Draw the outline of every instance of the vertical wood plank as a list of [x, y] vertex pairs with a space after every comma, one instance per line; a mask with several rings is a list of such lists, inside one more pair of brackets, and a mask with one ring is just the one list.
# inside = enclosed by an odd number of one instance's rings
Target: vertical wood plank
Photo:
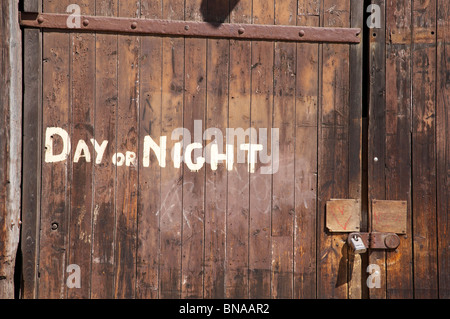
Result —
[[450, 79], [449, 75], [450, 65], [450, 2], [443, 0], [439, 0], [437, 4], [438, 9], [437, 24], [437, 73], [437, 85], [436, 126], [437, 152], [437, 174], [438, 182], [437, 186], [438, 194], [437, 201], [438, 217], [438, 253], [439, 285], [439, 298], [444, 299], [450, 299], [450, 232], [449, 228], [450, 194], [450, 178], [449, 174], [450, 170], [450, 121]]
[[[198, 170], [192, 170], [185, 165], [183, 176], [183, 213], [182, 236], [182, 298], [203, 298], [203, 280], [204, 272], [203, 267], [205, 206], [205, 164]], [[198, 39], [186, 38], [185, 43], [185, 89], [183, 119], [183, 125], [191, 134], [191, 140], [185, 143], [197, 143], [204, 146], [202, 133], [205, 125], [206, 97], [206, 57], [207, 51], [205, 39]], [[186, 0], [185, 5], [185, 20], [194, 21], [201, 20], [200, 8], [201, 0]], [[197, 163], [202, 155], [202, 149], [196, 149], [190, 154], [186, 153], [185, 162], [187, 156], [190, 156], [193, 163]]]
[[[361, 33], [360, 37], [362, 41], [358, 44], [350, 45], [349, 51], [350, 77], [349, 124], [349, 135], [348, 139], [349, 155], [349, 197], [355, 199], [361, 199], [362, 195], [362, 116], [363, 94], [363, 38]], [[348, 271], [349, 299], [362, 299], [365, 288], [365, 280], [362, 272], [363, 258], [362, 254], [354, 254], [352, 250], [348, 246], [349, 266]], [[356, 28], [364, 29], [364, 5], [363, 1], [355, 0], [350, 0], [350, 17], [351, 21], [350, 26]], [[361, 216], [360, 225], [360, 229], [365, 229], [367, 220]], [[362, 213], [362, 201], [360, 201], [360, 210]]]
[[[72, 168], [70, 203], [71, 208], [68, 241], [68, 265], [75, 264], [80, 267], [80, 288], [67, 290], [67, 298], [79, 298], [85, 299], [90, 297], [92, 219], [92, 198], [93, 164], [95, 160], [95, 154], [94, 147], [90, 141], [93, 136], [94, 124], [95, 78], [95, 35], [88, 33], [75, 33], [70, 35], [71, 47], [71, 107], [72, 119], [70, 125], [71, 138], [73, 142], [72, 157], [74, 161]], [[83, 13], [89, 15], [95, 14], [94, 4], [86, 0], [78, 3]], [[89, 156], [83, 151], [79, 159], [75, 158], [79, 140], [83, 140], [89, 147]]]
[[[232, 171], [228, 172], [227, 208], [226, 265], [225, 283], [226, 287], [225, 298], [249, 298], [249, 226], [250, 198], [249, 173], [246, 163], [239, 163], [239, 139], [229, 135], [226, 143], [234, 145], [234, 154], [235, 164]], [[252, 47], [250, 41], [244, 41], [230, 40], [230, 63], [229, 86], [229, 103], [228, 126], [232, 129], [242, 128], [244, 132], [250, 128], [251, 78], [251, 57]], [[252, 5], [251, 1], [240, 1], [230, 15], [230, 23], [251, 23]], [[250, 143], [250, 136], [246, 136], [244, 143]]]
[[[138, 156], [140, 150], [138, 144], [139, 102], [139, 67], [140, 41], [138, 36], [119, 35], [118, 40], [118, 109], [116, 126], [117, 130], [117, 151], [125, 155], [125, 163], [117, 169], [116, 216], [115, 261], [115, 298], [135, 298], [136, 271], [136, 240], [137, 218], [138, 178]], [[135, 0], [119, 1], [118, 16], [123, 17], [134, 17], [139, 18], [140, 12], [140, 1]]]
[[[262, 175], [261, 166], [271, 166], [270, 157], [267, 163], [262, 164], [260, 155], [254, 173], [250, 174], [250, 211], [249, 272], [250, 298], [271, 298], [271, 268], [272, 258], [271, 223], [272, 174]], [[273, 42], [254, 41], [252, 45], [252, 76], [251, 125], [260, 137], [259, 129], [268, 129], [272, 127], [273, 104], [273, 74], [274, 46]], [[254, 0], [252, 23], [257, 24], [274, 24], [274, 1], [266, 1]], [[271, 154], [271, 139], [268, 133], [266, 154]], [[251, 143], [257, 143], [256, 136], [251, 136]]]
[[[371, 29], [369, 39], [370, 55], [369, 59], [370, 75], [369, 121], [368, 138], [368, 191], [369, 213], [369, 230], [370, 232], [372, 214], [371, 205], [372, 200], [382, 200], [386, 199], [385, 179], [386, 141], [385, 135], [386, 129], [386, 121], [385, 116], [386, 102], [385, 98], [386, 84], [385, 24], [385, 0], [373, 0], [372, 3], [381, 7], [381, 29]], [[373, 288], [369, 290], [369, 297], [373, 299], [380, 299], [386, 297], [386, 268], [385, 259], [386, 255], [384, 251], [375, 251], [373, 250], [369, 252], [369, 264], [377, 265], [380, 269], [381, 287]]]
[[20, 237], [20, 227], [19, 223], [20, 217], [21, 174], [22, 148], [22, 59], [18, 58], [22, 56], [22, 35], [16, 19], [18, 12], [18, 0], [1, 3], [0, 33], [0, 151], [1, 170], [0, 177], [0, 277], [0, 299], [14, 299], [15, 291], [14, 274]]
[[[23, 30], [23, 52], [24, 56], [23, 63], [24, 79], [23, 92], [24, 106], [23, 115], [23, 154], [27, 154], [23, 159], [22, 180], [27, 182], [22, 182], [22, 220], [21, 239], [22, 261], [23, 265], [22, 270], [23, 277], [22, 298], [27, 299], [32, 299], [36, 297], [38, 245], [40, 206], [41, 158], [42, 132], [42, 39], [40, 30]], [[41, 7], [40, 1], [24, 1], [24, 10], [31, 12], [38, 12]]]
[[[115, 201], [116, 187], [116, 168], [112, 162], [112, 157], [117, 150], [116, 143], [116, 130], [118, 99], [118, 76], [117, 67], [118, 63], [117, 50], [117, 35], [97, 34], [96, 37], [95, 106], [94, 138], [101, 145], [107, 140], [106, 148], [101, 163], [94, 166], [93, 202], [92, 249], [91, 298], [96, 299], [114, 298], [114, 265], [115, 255], [114, 250], [116, 205]], [[118, 16], [118, 1], [96, 0], [96, 14], [100, 16]]]
[[[161, 242], [160, 269], [160, 299], [181, 298], [181, 268], [182, 216], [182, 202], [183, 168], [169, 165], [161, 173], [161, 198], [160, 221]], [[174, 148], [174, 144], [179, 141], [176, 136], [174, 141], [169, 137], [174, 129], [183, 127], [184, 72], [184, 38], [163, 38], [162, 87], [162, 136], [168, 136], [167, 147], [168, 153]], [[180, 0], [163, 1], [163, 19], [169, 19], [184, 20], [184, 1]]]
[[[63, 298], [66, 287], [66, 249], [70, 207], [70, 185], [71, 155], [63, 161], [54, 163], [46, 163], [43, 159], [42, 176], [42, 192], [41, 197], [46, 199], [42, 202], [41, 213], [39, 267], [39, 279], [38, 298]], [[58, 127], [70, 132], [70, 94], [69, 90], [70, 84], [70, 38], [68, 34], [48, 32], [43, 34], [43, 133], [45, 138], [46, 127]], [[43, 13], [65, 13], [68, 1], [53, 2], [49, 0], [43, 0]], [[63, 149], [63, 140], [56, 135], [51, 138], [55, 152]]]
[[386, 284], [386, 298], [392, 298], [409, 299], [413, 297], [412, 273], [412, 247], [411, 214], [411, 128], [411, 1], [399, 0], [394, 2], [388, 1], [386, 5], [386, 33], [387, 37], [386, 56], [386, 161], [385, 175], [386, 179], [386, 200], [406, 200], [408, 204], [408, 227], [406, 236], [400, 236], [401, 244], [395, 251], [386, 253], [386, 269], [387, 273]]
[[[273, 128], [279, 129], [279, 154], [273, 154], [276, 150], [272, 149], [273, 183], [271, 223], [272, 247], [273, 251], [272, 260], [272, 298], [292, 298], [293, 294], [293, 230], [295, 195], [295, 133], [294, 129], [295, 123], [295, 97], [296, 87], [295, 83], [296, 69], [296, 44], [290, 43], [274, 42], [274, 61], [273, 92], [274, 96], [273, 107]], [[275, 1], [275, 24], [288, 25], [296, 25], [297, 1]]]
[[[150, 150], [149, 164], [139, 163], [138, 231], [137, 272], [137, 298], [148, 299], [158, 299], [159, 273], [159, 224], [161, 201], [161, 168], [157, 158], [157, 154]], [[162, 68], [162, 37], [141, 37], [140, 72], [140, 117], [139, 140], [140, 146], [145, 143], [144, 139], [149, 136], [160, 146], [162, 105], [161, 100]], [[146, 0], [141, 0], [141, 18], [156, 19], [162, 17], [162, 3]], [[138, 156], [143, 156], [143, 148]], [[165, 161], [171, 161], [169, 156]]]
[[[318, 142], [317, 138], [318, 130], [317, 124], [318, 112], [319, 88], [319, 44], [309, 43], [297, 44], [296, 81], [295, 140], [295, 215], [294, 248], [294, 298], [303, 299], [311, 299], [316, 298], [316, 258], [317, 248], [316, 244], [317, 226], [317, 158]], [[298, 0], [298, 20], [297, 25], [312, 26], [319, 26], [321, 1]]]
[[[349, 136], [348, 126], [349, 106], [349, 45], [331, 44], [323, 44], [323, 61], [320, 115], [319, 144], [319, 191], [318, 256], [318, 268], [317, 272], [318, 282], [318, 298], [348, 298], [347, 256], [346, 235], [338, 234], [330, 234], [326, 232], [325, 223], [325, 211], [326, 201], [332, 198], [348, 198], [349, 178], [349, 154], [348, 150]], [[323, 27], [348, 27], [350, 23], [350, 1], [345, 1], [338, 4], [334, 1], [323, 0]]]
[[437, 253], [436, 188], [436, 139], [435, 135], [436, 123], [436, 34], [436, 0], [431, 0], [426, 2], [418, 1], [413, 1], [412, 6], [413, 10], [412, 21], [413, 26], [412, 81], [412, 97], [413, 101], [412, 122], [412, 156], [413, 160], [412, 167], [413, 236], [414, 266], [414, 282], [415, 298], [437, 298], [438, 294]]
[[[204, 298], [221, 299], [225, 297], [225, 256], [226, 240], [227, 188], [227, 168], [225, 162], [220, 161], [216, 170], [212, 170], [211, 166], [207, 164], [205, 181], [205, 251]], [[207, 85], [206, 118], [205, 129], [219, 130], [217, 134], [222, 133], [222, 139], [212, 131], [213, 136], [207, 136], [206, 144], [216, 143], [221, 154], [227, 154], [226, 145], [228, 141], [224, 140], [228, 123], [228, 102], [229, 52], [230, 40], [209, 39], [207, 43]], [[207, 0], [207, 21], [228, 22], [227, 12], [230, 5], [229, 1]], [[207, 162], [211, 163], [211, 157], [205, 149]]]

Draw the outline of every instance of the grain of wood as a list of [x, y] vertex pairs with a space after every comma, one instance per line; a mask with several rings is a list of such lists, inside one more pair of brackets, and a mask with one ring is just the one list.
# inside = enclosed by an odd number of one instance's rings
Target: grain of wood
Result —
[[450, 192], [450, 178], [448, 173], [450, 169], [450, 141], [449, 137], [450, 133], [450, 89], [448, 73], [450, 69], [450, 5], [447, 1], [439, 0], [437, 3], [438, 10], [437, 23], [437, 73], [437, 98], [436, 113], [437, 173], [438, 183], [437, 187], [438, 195], [437, 199], [438, 219], [438, 253], [439, 285], [439, 298], [444, 299], [450, 299], [450, 232], [449, 228]]
[[[68, 237], [68, 231], [70, 208], [70, 188], [71, 156], [69, 155], [64, 162], [52, 163], [43, 163], [42, 172], [42, 192], [41, 197], [45, 198], [41, 207], [39, 265], [39, 277], [38, 298], [64, 298], [66, 289], [66, 253]], [[69, 111], [71, 107], [70, 102], [70, 53], [71, 47], [69, 34], [61, 33], [43, 33], [43, 125], [44, 135], [47, 127], [59, 127], [70, 133], [71, 115]], [[46, 0], [43, 3], [43, 12], [63, 13], [68, 5], [68, 1], [54, 2]], [[54, 135], [53, 140], [54, 148], [62, 150], [62, 139]]]
[[[225, 297], [226, 239], [227, 230], [226, 226], [227, 206], [228, 202], [227, 191], [227, 176], [228, 172], [225, 162], [220, 162], [215, 172], [207, 166], [205, 181], [205, 251], [204, 298], [221, 299]], [[224, 134], [228, 125], [228, 102], [229, 98], [228, 81], [229, 77], [230, 41], [224, 40], [208, 39], [207, 44], [207, 81], [206, 85], [207, 89], [206, 114], [205, 130], [216, 128]], [[208, 0], [206, 10], [208, 21], [221, 21], [228, 22], [228, 16], [226, 11], [230, 5], [229, 1]], [[215, 135], [205, 142], [211, 146], [216, 138], [220, 154], [226, 154], [226, 135], [221, 139]]]
[[[91, 257], [91, 241], [92, 233], [93, 203], [92, 199], [93, 171], [94, 160], [89, 160], [85, 157], [80, 157], [79, 161], [72, 166], [71, 178], [72, 184], [70, 197], [70, 220], [68, 236], [68, 246], [67, 265], [74, 264], [80, 266], [81, 272], [80, 277], [81, 287], [76, 289], [67, 289], [67, 298], [75, 299], [80, 298], [85, 299], [90, 297]], [[71, 71], [71, 121], [70, 125], [71, 139], [75, 142], [72, 151], [72, 159], [76, 150], [75, 143], [82, 139], [88, 144], [94, 133], [95, 77], [95, 35], [87, 33], [74, 33], [70, 35], [71, 47], [71, 59], [70, 63]], [[95, 5], [85, 0], [79, 4], [85, 14], [95, 14]], [[91, 143], [89, 150], [91, 156], [95, 154], [94, 147]]]
[[436, 123], [436, 68], [437, 64], [436, 57], [436, 0], [431, 0], [427, 2], [413, 1], [412, 6], [413, 41], [412, 58], [412, 100], [413, 104], [412, 117], [412, 198], [413, 206], [412, 210], [413, 228], [414, 284], [414, 298], [438, 298], [437, 248], [436, 191], [436, 139], [435, 135]]
[[[369, 109], [368, 150], [368, 189], [369, 211], [369, 230], [371, 231], [373, 215], [372, 212], [372, 200], [382, 200], [386, 199], [385, 173], [386, 147], [386, 121], [385, 114], [386, 102], [385, 98], [386, 84], [385, 30], [385, 6], [384, 1], [372, 1], [381, 8], [381, 28], [372, 30], [369, 35], [369, 48], [370, 86]], [[386, 267], [385, 265], [386, 255], [384, 251], [369, 251], [369, 264], [377, 265], [380, 269], [380, 277], [381, 287], [369, 290], [369, 297], [372, 299], [382, 299], [386, 298]]]
[[[312, 299], [316, 297], [316, 262], [317, 244], [316, 240], [317, 230], [317, 171], [318, 129], [317, 125], [319, 93], [319, 65], [320, 61], [319, 50], [319, 44], [297, 44], [296, 79], [295, 142], [295, 203], [294, 258], [294, 297], [301, 299]], [[297, 25], [319, 26], [321, 1], [312, 2], [308, 0], [298, 1], [298, 18]]]
[[[250, 174], [250, 230], [249, 253], [249, 298], [271, 298], [271, 271], [272, 257], [271, 224], [272, 174], [265, 175], [260, 172], [262, 166], [273, 165], [270, 161], [264, 164], [259, 160], [255, 168], [255, 173]], [[258, 133], [260, 128], [271, 128], [273, 111], [273, 73], [274, 43], [270, 42], [253, 41], [252, 46], [252, 65], [251, 112], [250, 116], [252, 128], [255, 128]], [[274, 24], [274, 2], [253, 0], [253, 24]], [[267, 143], [267, 154], [271, 154], [271, 141], [270, 134], [268, 134]], [[256, 137], [251, 136], [252, 143], [256, 143]]]
[[[151, 152], [148, 167], [144, 167], [142, 160], [139, 165], [138, 231], [137, 264], [137, 292], [136, 297], [142, 299], [158, 299], [159, 285], [159, 253], [160, 241], [159, 226], [161, 203], [161, 169], [156, 154]], [[162, 110], [162, 97], [161, 93], [162, 75], [162, 37], [141, 37], [140, 70], [140, 117], [139, 140], [141, 144], [148, 135], [159, 145], [162, 134], [161, 120]], [[162, 18], [162, 4], [146, 0], [141, 0], [141, 18]]]
[[[273, 105], [273, 120], [272, 127], [279, 130], [279, 138], [272, 134], [272, 141], [275, 137], [279, 143], [278, 154], [274, 154], [275, 148], [271, 149], [273, 176], [273, 185], [271, 217], [271, 230], [273, 254], [272, 259], [271, 289], [273, 298], [292, 298], [293, 294], [293, 232], [295, 197], [295, 124], [296, 60], [296, 44], [275, 42], [274, 46]], [[279, 1], [275, 3], [275, 24], [290, 25], [296, 25], [297, 1]]]
[[[42, 38], [39, 30], [23, 30], [23, 72], [24, 81], [23, 90], [23, 141], [22, 154], [27, 153], [27, 156], [23, 157], [22, 179], [28, 181], [22, 184], [22, 219], [21, 239], [23, 284], [22, 291], [22, 298], [27, 299], [36, 298], [37, 268], [38, 233], [40, 208], [41, 156], [42, 130]], [[39, 0], [24, 1], [24, 10], [32, 12], [38, 10], [39, 4]]]
[[[161, 173], [161, 194], [160, 227], [161, 236], [160, 283], [160, 298], [181, 298], [181, 261], [182, 225], [183, 167], [177, 168], [168, 165]], [[163, 106], [162, 115], [162, 136], [171, 135], [174, 129], [183, 127], [184, 83], [184, 39], [176, 38], [163, 38], [162, 83], [162, 102]], [[169, 19], [184, 20], [184, 1], [178, 0], [171, 0], [163, 3], [163, 19]], [[167, 140], [167, 149], [172, 150], [176, 141]]]
[[[201, 169], [197, 171], [191, 171], [186, 165], [183, 174], [183, 213], [182, 236], [182, 298], [203, 298], [203, 281], [204, 271], [203, 267], [205, 207], [205, 164]], [[185, 143], [198, 143], [204, 147], [204, 142], [201, 132], [204, 132], [206, 105], [206, 68], [207, 40], [186, 38], [185, 43], [185, 86], [183, 120], [183, 127], [191, 132], [191, 140]], [[185, 20], [199, 20], [201, 16], [199, 10], [201, 4], [199, 0], [187, 0], [185, 4]], [[202, 150], [197, 149], [192, 152], [191, 161], [195, 164], [202, 155]], [[196, 133], [195, 122], [201, 121], [197, 128], [201, 131]]]
[[14, 271], [20, 236], [20, 200], [22, 148], [22, 60], [15, 57], [21, 56], [22, 40], [21, 32], [15, 18], [18, 14], [18, 1], [10, 1], [1, 3], [0, 16], [0, 56], [0, 142], [0, 182], [0, 240], [1, 244], [0, 249], [0, 298], [11, 299], [15, 297]]
[[[360, 212], [359, 229], [366, 229], [367, 221], [363, 208], [362, 193], [362, 120], [363, 98], [363, 44], [364, 40], [361, 33], [361, 42], [350, 46], [349, 51], [349, 59], [350, 67], [349, 74], [350, 80], [349, 115], [349, 155], [349, 174], [349, 198], [358, 199]], [[357, 254], [353, 254], [349, 246], [348, 254], [349, 258], [348, 267], [348, 275], [349, 279], [348, 288], [350, 299], [360, 299], [364, 297], [365, 291], [365, 280], [363, 270], [364, 256]], [[355, 0], [351, 0], [350, 25], [353, 28], [357, 28], [364, 29], [364, 20], [363, 13], [365, 9], [363, 1]], [[360, 157], [355, 155], [360, 153]]]
[[[92, 249], [91, 298], [98, 299], [114, 298], [115, 229], [116, 205], [115, 199], [117, 186], [115, 181], [117, 169], [110, 160], [117, 151], [116, 141], [117, 131], [116, 127], [118, 104], [118, 76], [117, 65], [118, 61], [117, 50], [118, 43], [116, 35], [97, 34], [96, 37], [95, 108], [94, 138], [101, 144], [104, 140], [108, 141], [104, 154], [103, 164], [94, 166], [92, 238]], [[118, 16], [118, 1], [101, 0], [96, 2], [96, 14], [102, 16]]]
[[[227, 195], [228, 199], [226, 225], [227, 229], [226, 240], [225, 298], [249, 298], [249, 223], [250, 199], [249, 172], [246, 164], [237, 162], [237, 155], [239, 150], [237, 145], [238, 141], [234, 138], [226, 142], [234, 144], [235, 164], [233, 170], [228, 173], [228, 184]], [[230, 40], [229, 103], [228, 124], [230, 128], [241, 128], [245, 130], [251, 126], [250, 120], [251, 86], [251, 41], [244, 41]], [[252, 3], [248, 1], [240, 1], [230, 16], [230, 23], [251, 23]], [[246, 143], [250, 142], [249, 138], [246, 138]]]
[[[136, 271], [136, 249], [137, 211], [139, 160], [140, 149], [138, 143], [139, 112], [140, 108], [139, 101], [140, 94], [139, 87], [139, 74], [140, 38], [135, 36], [118, 35], [118, 94], [117, 131], [117, 151], [124, 154], [134, 153], [135, 159], [131, 161], [130, 165], [123, 166], [117, 170], [116, 215], [115, 262], [115, 298], [135, 298]], [[135, 0], [119, 1], [118, 16], [140, 18], [140, 1]]]
[[[386, 167], [385, 171], [386, 181], [386, 200], [407, 200], [406, 236], [400, 236], [401, 244], [394, 252], [386, 252], [386, 269], [388, 275], [386, 279], [387, 298], [393, 298], [409, 299], [413, 297], [412, 264], [411, 193], [411, 78], [411, 1], [400, 0], [386, 3], [386, 33], [389, 38], [386, 49]], [[410, 39], [402, 43], [396, 43], [393, 36], [400, 36]]]
[[[325, 207], [326, 201], [332, 198], [348, 198], [349, 179], [348, 181], [349, 156], [359, 156], [359, 154], [348, 154], [349, 78], [349, 47], [337, 44], [323, 44], [323, 60], [321, 98], [319, 118], [319, 150], [318, 195], [319, 199], [318, 246], [318, 261], [317, 278], [318, 298], [348, 298], [347, 255], [346, 236], [339, 234], [330, 234], [325, 231]], [[350, 1], [345, 1], [338, 4], [325, 0], [323, 4], [323, 26], [344, 27], [350, 25]]]

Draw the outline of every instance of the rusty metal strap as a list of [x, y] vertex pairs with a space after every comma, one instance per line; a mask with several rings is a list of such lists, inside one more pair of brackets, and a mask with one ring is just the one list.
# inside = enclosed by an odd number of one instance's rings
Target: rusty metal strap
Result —
[[275, 41], [306, 42], [341, 43], [360, 43], [360, 36], [361, 30], [357, 28], [335, 28], [317, 27], [274, 25], [240, 24], [217, 24], [206, 22], [150, 19], [140, 19], [99, 16], [80, 16], [79, 28], [71, 28], [67, 22], [73, 20], [73, 16], [66, 14], [34, 13], [20, 13], [19, 18], [21, 26], [26, 27], [65, 31], [121, 33], [143, 35], [200, 37], [205, 38], [218, 38]]

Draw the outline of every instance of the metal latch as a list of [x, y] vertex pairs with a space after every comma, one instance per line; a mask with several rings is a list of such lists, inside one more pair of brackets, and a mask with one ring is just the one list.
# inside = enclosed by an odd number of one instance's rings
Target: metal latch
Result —
[[392, 250], [397, 248], [400, 244], [400, 239], [398, 235], [394, 233], [375, 232], [367, 233], [363, 233], [355, 232], [349, 234], [347, 241], [348, 245], [352, 247], [355, 253], [360, 254], [366, 252], [367, 248], [372, 249], [377, 249]]

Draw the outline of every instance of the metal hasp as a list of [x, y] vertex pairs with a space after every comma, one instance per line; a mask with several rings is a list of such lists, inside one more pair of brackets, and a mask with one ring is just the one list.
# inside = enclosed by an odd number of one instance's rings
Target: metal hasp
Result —
[[348, 237], [347, 242], [352, 247], [352, 239], [356, 237], [361, 238], [365, 246], [371, 249], [377, 249], [392, 250], [397, 248], [400, 244], [400, 239], [398, 235], [394, 233], [385, 233], [381, 232], [363, 233], [356, 232], [354, 233], [350, 233]]
[[20, 25], [26, 27], [57, 30], [69, 30], [73, 31], [119, 33], [147, 35], [176, 36], [237, 39], [256, 40], [302, 42], [345, 43], [360, 43], [361, 28], [340, 28], [272, 25], [212, 23], [206, 22], [150, 19], [125, 18], [101, 16], [80, 16], [80, 28], [70, 28], [67, 23], [68, 19], [73, 19], [73, 16], [66, 14], [37, 13], [21, 12], [19, 16]]

